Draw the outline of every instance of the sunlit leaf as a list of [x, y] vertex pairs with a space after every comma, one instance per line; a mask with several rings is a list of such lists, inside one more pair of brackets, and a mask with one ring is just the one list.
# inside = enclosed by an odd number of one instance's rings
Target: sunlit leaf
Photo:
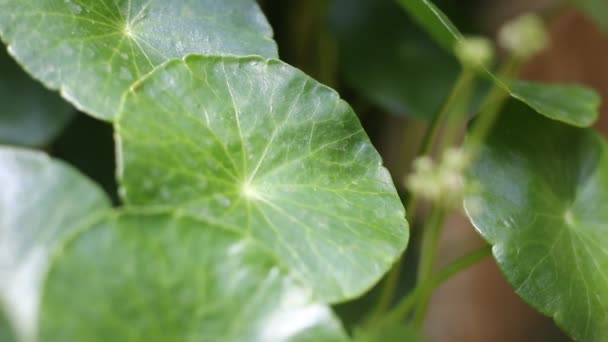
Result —
[[605, 341], [608, 334], [608, 144], [591, 130], [576, 128], [535, 115], [529, 108], [519, 104], [507, 108], [491, 134], [472, 170], [471, 179], [477, 183], [477, 191], [468, 196], [465, 203], [468, 214], [476, 228], [493, 246], [493, 253], [507, 279], [523, 299], [546, 315], [552, 316], [561, 327], [578, 341]]
[[313, 300], [311, 291], [296, 284], [267, 252], [242, 232], [231, 232], [220, 226], [200, 220], [168, 214], [123, 213], [114, 215], [88, 229], [71, 241], [55, 259], [47, 280], [41, 310], [40, 341], [308, 341], [312, 342], [347, 341], [345, 334], [328, 307]]
[[408, 230], [403, 208], [390, 177], [352, 110], [335, 92], [282, 62], [254, 57], [208, 57], [192, 55], [185, 60], [173, 61], [158, 69], [127, 94], [116, 127], [119, 139], [119, 179], [122, 185], [121, 192], [127, 204], [175, 206], [193, 215], [215, 218], [216, 224], [244, 232], [273, 252], [304, 283], [312, 287], [319, 299], [335, 302], [358, 296], [371, 287], [388, 269], [405, 248], [408, 238]]
[[109, 208], [109, 201], [99, 188], [72, 168], [41, 153], [19, 149], [0, 147], [0, 303], [6, 303], [5, 311], [12, 317], [11, 321], [16, 325], [15, 329], [21, 338], [27, 339], [33, 336], [36, 323], [40, 287], [48, 262], [48, 257], [61, 241], [85, 224], [96, 212]]
[[257, 54], [269, 57], [276, 57], [276, 45], [271, 38], [272, 30], [255, 2], [251, 0], [218, 1], [214, 0], [33, 0], [0, 0], [0, 35], [8, 43], [11, 52], [31, 74], [51, 88], [60, 90], [62, 95], [83, 111], [102, 119], [110, 120], [118, 109], [121, 97], [131, 84], [160, 64], [172, 58], [178, 58], [192, 52], [211, 54], [233, 54], [240, 55]]

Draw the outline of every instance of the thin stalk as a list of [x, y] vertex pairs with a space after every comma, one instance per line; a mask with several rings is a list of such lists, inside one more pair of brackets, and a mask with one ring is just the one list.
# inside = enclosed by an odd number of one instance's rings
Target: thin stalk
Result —
[[[416, 157], [429, 154], [437, 138], [438, 129], [442, 121], [462, 95], [468, 92], [475, 75], [469, 70], [464, 69], [460, 74], [453, 87], [443, 104], [439, 112], [433, 118], [426, 130], [421, 144], [417, 152]], [[376, 305], [369, 315], [369, 320], [374, 320], [387, 310], [391, 303], [397, 286], [403, 261], [401, 257], [393, 267], [383, 283], [380, 295]], [[407, 218], [409, 222], [413, 222], [418, 200], [416, 195], [413, 193], [405, 203]]]
[[432, 210], [429, 219], [424, 228], [422, 240], [421, 253], [418, 267], [417, 278], [417, 287], [423, 288], [422, 292], [416, 297], [416, 309], [414, 315], [414, 323], [415, 327], [420, 327], [422, 323], [426, 310], [428, 304], [429, 290], [425, 289], [425, 285], [432, 277], [432, 271], [436, 256], [440, 233], [447, 213], [446, 209], [440, 206], [435, 206]]
[[510, 82], [521, 66], [521, 61], [512, 58], [503, 64], [498, 73], [499, 77], [498, 79], [499, 85], [494, 85], [488, 94], [482, 106], [482, 110], [471, 131], [467, 139], [466, 144], [473, 157], [478, 147], [487, 137], [493, 125], [496, 120], [505, 101], [509, 95], [509, 90]]
[[431, 287], [435, 288], [437, 286], [450, 278], [461, 271], [466, 269], [482, 260], [490, 255], [491, 255], [492, 249], [488, 244], [484, 246], [466, 254], [462, 256], [451, 262], [440, 270], [433, 279]]
[[491, 254], [491, 246], [483, 246], [456, 259], [443, 268], [427, 283], [411, 292], [399, 302], [395, 308], [388, 314], [387, 319], [393, 320], [406, 319], [416, 302], [416, 298], [420, 296], [423, 291], [432, 292], [433, 290], [456, 274], [476, 264]]

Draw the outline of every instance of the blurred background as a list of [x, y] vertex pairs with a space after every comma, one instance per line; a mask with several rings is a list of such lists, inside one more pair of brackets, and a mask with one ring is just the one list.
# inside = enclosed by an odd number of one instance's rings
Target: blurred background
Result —
[[[381, 154], [403, 196], [407, 196], [403, 182], [429, 119], [434, 115], [460, 71], [456, 60], [438, 47], [416, 26], [393, 0], [259, 0], [261, 5], [275, 31], [281, 58], [335, 89], [353, 106], [372, 141]], [[524, 79], [552, 82], [578, 82], [592, 87], [608, 100], [608, 0], [438, 0], [434, 1], [464, 33], [485, 35], [494, 39], [502, 23], [517, 15], [531, 10], [545, 17], [551, 40], [548, 48], [525, 65], [520, 76]], [[117, 201], [114, 173], [114, 144], [111, 126], [76, 111], [56, 94], [48, 91], [25, 75], [2, 49], [0, 53], [0, 143], [41, 148], [75, 166], [102, 185]], [[517, 297], [491, 259], [487, 259], [444, 283], [434, 295], [425, 325], [425, 335], [432, 341], [570, 341], [554, 325], [551, 320], [538, 314]], [[446, 223], [441, 241], [439, 264], [444, 264], [483, 243], [462, 215], [455, 213]], [[374, 300], [377, 292], [373, 291], [361, 299], [335, 307], [348, 328], [353, 328], [364, 313], [363, 308]], [[399, 294], [404, 295], [413, 284], [418, 222], [411, 222], [413, 236], [400, 282]], [[608, 106], [604, 105], [596, 129], [608, 135]]]

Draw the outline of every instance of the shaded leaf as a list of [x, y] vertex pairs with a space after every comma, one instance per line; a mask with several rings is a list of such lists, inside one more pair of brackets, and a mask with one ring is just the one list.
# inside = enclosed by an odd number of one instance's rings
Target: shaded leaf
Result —
[[118, 109], [121, 97], [131, 84], [160, 64], [172, 58], [178, 58], [192, 52], [211, 54], [232, 54], [241, 55], [258, 54], [270, 57], [276, 57], [276, 45], [271, 39], [272, 31], [256, 3], [251, 0], [218, 1], [214, 0], [176, 0], [172, 1], [148, 0], [0, 0], [0, 33], [9, 46], [11, 54], [33, 75], [51, 88], [60, 90], [63, 96], [81, 110], [101, 119], [110, 120]]
[[454, 58], [439, 47], [406, 16], [392, 0], [338, 0], [333, 2], [330, 12], [330, 24], [340, 46], [340, 65], [350, 85], [370, 100], [394, 113], [401, 114], [405, 113], [419, 118], [431, 118], [438, 110], [460, 71], [460, 67]]
[[511, 84], [511, 96], [525, 103], [538, 112], [543, 114], [549, 118], [566, 123], [573, 126], [584, 127], [591, 126], [598, 118], [601, 99], [597, 93], [589, 88], [578, 85], [570, 84], [548, 84], [523, 81], [516, 81]]
[[0, 302], [6, 302], [6, 310], [16, 325], [15, 329], [22, 338], [27, 339], [33, 335], [35, 329], [39, 296], [39, 287], [46, 269], [48, 256], [60, 242], [89, 220], [95, 212], [109, 208], [109, 202], [104, 193], [95, 185], [72, 168], [41, 153], [20, 149], [0, 147], [0, 219]]
[[355, 297], [370, 288], [390, 267], [407, 245], [408, 231], [403, 208], [390, 177], [352, 110], [334, 91], [320, 84], [296, 69], [276, 60], [265, 60], [258, 57], [209, 57], [192, 55], [184, 60], [173, 61], [156, 70], [127, 95], [116, 125], [119, 141], [119, 178], [126, 204], [176, 206], [194, 215], [215, 218], [216, 224], [245, 232], [271, 250], [301, 280], [313, 288], [319, 298], [333, 302]]
[[399, 0], [399, 2], [419, 25], [443, 48], [451, 52], [457, 40], [461, 38], [462, 36], [460, 32], [446, 15], [429, 0]]
[[75, 113], [72, 107], [64, 101], [56, 94], [46, 89], [27, 75], [10, 57], [0, 42], [0, 102], [2, 106], [0, 110], [0, 143], [16, 145], [37, 146], [42, 146], [52, 141], [69, 122]]
[[491, 134], [471, 172], [472, 180], [478, 182], [478, 191], [467, 196], [465, 204], [469, 217], [477, 229], [493, 246], [493, 253], [506, 277], [522, 298], [543, 313], [553, 317], [562, 328], [578, 341], [606, 341], [608, 326], [608, 255], [606, 251], [608, 244], [608, 144], [591, 130], [572, 127], [534, 115], [530, 109], [520, 104], [507, 108]]
[[[597, 102], [600, 97], [593, 89], [579, 85], [562, 85], [517, 81], [510, 89], [490, 71], [486, 70], [489, 78], [510, 93], [511, 96], [529, 105], [540, 114], [552, 119], [577, 126], [589, 126], [593, 124], [599, 115], [599, 107]], [[443, 47], [451, 51], [456, 41], [461, 38], [461, 34], [444, 14], [428, 0], [400, 0], [402, 7]]]
[[296, 284], [266, 251], [241, 232], [231, 232], [212, 223], [173, 214], [122, 213], [114, 215], [88, 229], [71, 241], [55, 259], [47, 280], [41, 313], [40, 341], [322, 341], [347, 341], [340, 325], [327, 306], [315, 302], [310, 291]]

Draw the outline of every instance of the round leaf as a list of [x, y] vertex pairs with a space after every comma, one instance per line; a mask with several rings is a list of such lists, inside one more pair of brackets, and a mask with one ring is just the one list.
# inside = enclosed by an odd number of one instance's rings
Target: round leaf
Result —
[[271, 39], [272, 31], [256, 3], [251, 0], [218, 1], [214, 0], [48, 0], [0, 0], [0, 34], [10, 47], [10, 51], [26, 68], [33, 75], [51, 88], [61, 90], [62, 95], [82, 110], [98, 118], [110, 120], [118, 109], [121, 97], [132, 83], [146, 74], [156, 66], [169, 59], [182, 57], [190, 52], [245, 55], [258, 54], [270, 57], [276, 57], [276, 45]]
[[3, 106], [0, 110], [0, 143], [31, 146], [41, 146], [46, 144], [56, 137], [69, 122], [75, 112], [70, 105], [65, 102], [56, 94], [47, 90], [40, 84], [31, 79], [8, 55], [0, 43], [0, 102]]
[[506, 277], [522, 298], [545, 314], [552, 316], [561, 327], [578, 341], [606, 341], [608, 325], [608, 144], [591, 130], [575, 128], [537, 116], [523, 105], [509, 106], [491, 134], [471, 172], [471, 179], [479, 183], [478, 190], [466, 198], [465, 204], [468, 214], [476, 228], [493, 246], [493, 253]]
[[192, 55], [184, 60], [173, 61], [158, 69], [128, 93], [116, 125], [119, 141], [119, 176], [125, 201], [132, 205], [156, 205], [177, 206], [193, 214], [214, 218], [218, 224], [243, 231], [270, 249], [301, 279], [313, 288], [319, 298], [334, 302], [357, 296], [372, 286], [404, 250], [409, 236], [404, 211], [389, 175], [351, 108], [333, 91], [293, 68], [277, 60], [266, 60], [256, 57], [209, 57]]
[[327, 306], [314, 302], [311, 298], [311, 292], [298, 285], [276, 264], [276, 260], [245, 235], [229, 231], [209, 223], [176, 215], [127, 213], [115, 215], [85, 231], [68, 244], [55, 259], [47, 280], [41, 310], [40, 341], [253, 341], [345, 341], [346, 337], [341, 327]]
[[19, 149], [0, 147], [0, 245], [0, 303], [4, 300], [6, 304], [6, 310], [16, 325], [15, 329], [22, 338], [27, 339], [31, 337], [35, 329], [39, 294], [39, 286], [46, 269], [48, 255], [53, 252], [59, 242], [91, 218], [91, 214], [109, 207], [109, 201], [98, 187], [75, 170], [59, 161], [52, 160], [42, 153]]

